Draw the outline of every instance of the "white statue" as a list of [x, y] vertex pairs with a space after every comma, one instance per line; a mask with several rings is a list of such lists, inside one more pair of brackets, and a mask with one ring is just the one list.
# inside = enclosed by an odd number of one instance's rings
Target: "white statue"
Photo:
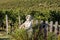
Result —
[[32, 27], [32, 19], [31, 15], [27, 15], [26, 17], [26, 21], [18, 28], [22, 29], [22, 28], [26, 30], [27, 30], [28, 37], [31, 38], [33, 30]]

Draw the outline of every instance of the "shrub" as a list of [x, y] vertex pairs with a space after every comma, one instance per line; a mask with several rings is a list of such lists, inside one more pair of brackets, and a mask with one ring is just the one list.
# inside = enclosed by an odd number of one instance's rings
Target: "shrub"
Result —
[[23, 29], [19, 30], [21, 29], [17, 29], [12, 33], [12, 37], [17, 40], [28, 40], [28, 37], [26, 31]]
[[57, 35], [54, 33], [49, 32], [48, 35], [47, 40], [57, 40]]

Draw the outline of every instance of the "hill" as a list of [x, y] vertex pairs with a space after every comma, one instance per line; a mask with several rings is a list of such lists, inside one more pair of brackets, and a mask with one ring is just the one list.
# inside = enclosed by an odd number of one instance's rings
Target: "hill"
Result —
[[36, 9], [37, 10], [38, 8], [38, 10], [42, 8], [53, 9], [55, 9], [60, 10], [60, 0], [0, 0], [0, 9], [12, 9], [10, 8], [14, 9], [19, 8], [23, 10], [24, 9], [31, 9], [35, 10]]

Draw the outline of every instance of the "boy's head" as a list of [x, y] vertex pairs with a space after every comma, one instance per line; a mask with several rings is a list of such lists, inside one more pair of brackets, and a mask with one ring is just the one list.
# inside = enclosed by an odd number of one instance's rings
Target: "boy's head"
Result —
[[31, 21], [32, 18], [31, 15], [27, 15], [26, 18], [27, 21]]

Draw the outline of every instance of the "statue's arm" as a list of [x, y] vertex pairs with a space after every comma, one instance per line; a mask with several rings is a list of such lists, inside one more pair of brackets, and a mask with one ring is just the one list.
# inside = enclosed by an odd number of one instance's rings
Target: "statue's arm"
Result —
[[25, 23], [24, 23], [18, 28], [20, 29], [24, 27]]

